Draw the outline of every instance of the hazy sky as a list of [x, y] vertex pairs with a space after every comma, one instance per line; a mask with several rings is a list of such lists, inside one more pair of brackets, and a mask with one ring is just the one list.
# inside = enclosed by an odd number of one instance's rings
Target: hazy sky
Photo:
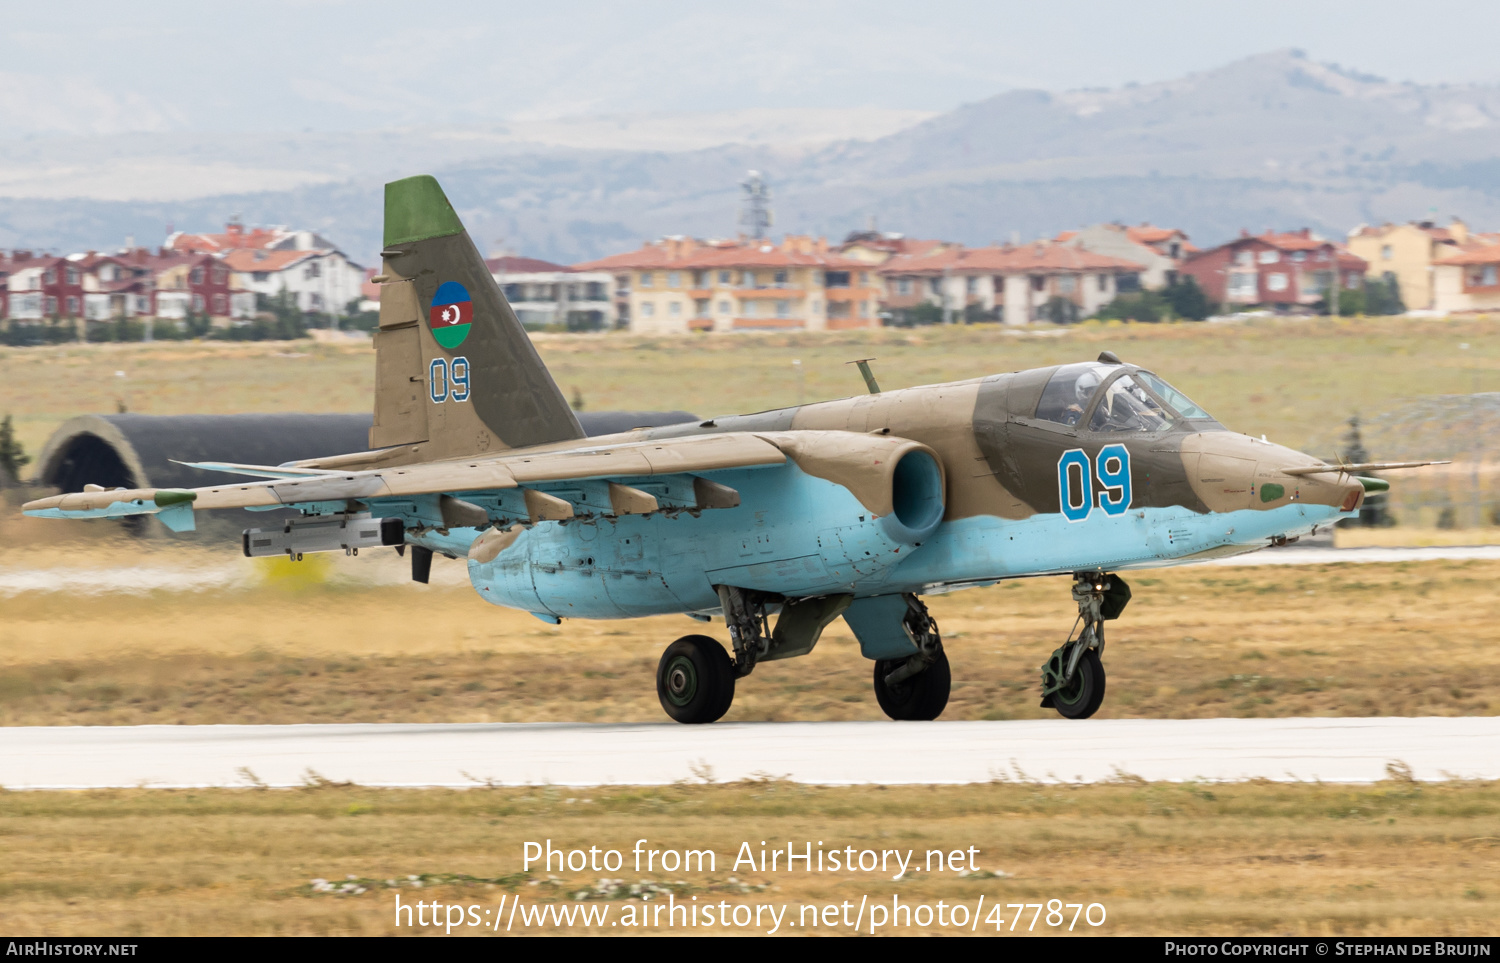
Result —
[[888, 107], [942, 110], [1017, 87], [1060, 89], [1162, 80], [1277, 48], [1300, 47], [1312, 57], [1398, 80], [1500, 83], [1494, 38], [1500, 31], [1500, 3], [1432, 0], [1256, 0], [1248, 5], [1171, 0], [1057, 0], [1049, 3], [972, 0], [706, 3], [701, 0], [635, 0], [631, 2], [341, 2], [337, 0], [272, 0], [228, 6], [193, 1], [121, 4], [115, 0], [29, 8], [24, 19], [6, 15], [0, 73], [0, 137], [55, 133], [110, 133], [131, 130], [313, 130], [497, 122], [509, 118], [765, 107]]

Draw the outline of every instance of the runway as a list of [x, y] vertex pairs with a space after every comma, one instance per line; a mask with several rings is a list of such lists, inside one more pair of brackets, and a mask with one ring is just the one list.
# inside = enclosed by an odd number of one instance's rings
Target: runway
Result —
[[1152, 781], [1231, 781], [1249, 779], [1366, 783], [1388, 778], [1387, 765], [1407, 766], [1418, 780], [1500, 779], [1500, 717], [1426, 717], [1154, 720], [750, 723], [685, 726], [673, 724], [533, 724], [48, 727], [0, 727], [0, 785], [9, 790], [48, 789], [297, 786], [326, 779], [375, 787], [472, 787], [484, 785], [645, 785], [779, 778], [810, 784], [959, 784], [1001, 780], [1076, 783], [1136, 777]]

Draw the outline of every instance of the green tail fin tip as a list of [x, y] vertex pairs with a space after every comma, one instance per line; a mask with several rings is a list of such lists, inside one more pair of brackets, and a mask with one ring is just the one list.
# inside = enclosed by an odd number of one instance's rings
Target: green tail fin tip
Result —
[[384, 230], [384, 246], [388, 246], [463, 233], [464, 229], [460, 220], [435, 178], [429, 175], [418, 175], [387, 183], [385, 189]]

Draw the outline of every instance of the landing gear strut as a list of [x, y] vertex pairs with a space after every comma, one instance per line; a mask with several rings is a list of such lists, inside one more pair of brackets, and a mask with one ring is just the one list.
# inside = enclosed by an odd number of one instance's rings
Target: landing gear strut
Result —
[[877, 701], [884, 712], [892, 719], [904, 721], [929, 721], [937, 718], [946, 706], [951, 689], [951, 672], [936, 622], [931, 617], [924, 603], [913, 595], [906, 593], [907, 612], [902, 622], [902, 628], [919, 652], [903, 659], [877, 660], [874, 667], [874, 687]]
[[1075, 573], [1072, 594], [1080, 612], [1073, 628], [1082, 630], [1054, 652], [1042, 669], [1042, 708], [1055, 708], [1065, 718], [1081, 719], [1091, 717], [1101, 705], [1105, 694], [1106, 678], [1100, 655], [1104, 647], [1104, 622], [1118, 618], [1131, 596], [1129, 587], [1120, 576], [1094, 572]]

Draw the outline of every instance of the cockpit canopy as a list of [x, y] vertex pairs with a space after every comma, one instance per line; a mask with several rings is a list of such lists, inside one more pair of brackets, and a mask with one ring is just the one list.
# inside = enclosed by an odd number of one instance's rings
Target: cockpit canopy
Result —
[[1089, 362], [1060, 366], [1044, 387], [1035, 414], [1036, 419], [1097, 432], [1154, 432], [1166, 430], [1181, 419], [1211, 419], [1210, 415], [1179, 391], [1149, 371], [1113, 364]]

